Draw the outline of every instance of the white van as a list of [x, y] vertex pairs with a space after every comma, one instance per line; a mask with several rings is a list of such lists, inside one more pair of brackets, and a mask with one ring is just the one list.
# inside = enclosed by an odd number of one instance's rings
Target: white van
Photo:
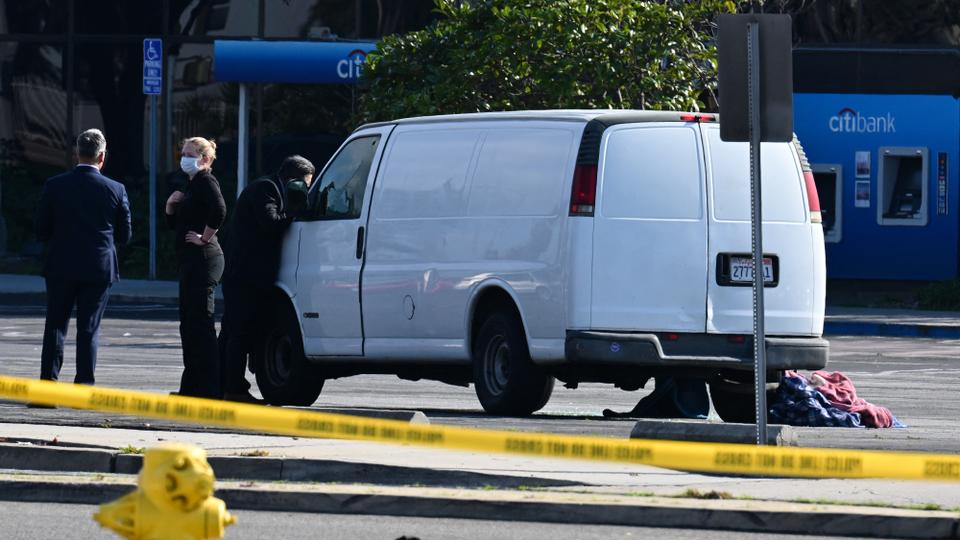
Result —
[[[424, 378], [474, 386], [483, 408], [493, 414], [526, 415], [545, 406], [557, 378], [571, 388], [582, 382], [606, 382], [632, 391], [652, 376], [664, 374], [699, 377], [711, 382], [715, 408], [728, 420], [738, 408], [753, 411], [750, 197], [747, 143], [721, 142], [715, 115], [671, 112], [561, 110], [455, 115], [407, 119], [361, 126], [349, 137], [311, 186], [309, 212], [291, 226], [284, 247], [273, 319], [252, 365], [261, 392], [270, 403], [307, 405], [315, 402], [325, 379], [368, 373], [387, 373], [414, 380]], [[767, 351], [770, 381], [782, 370], [824, 368], [829, 344], [822, 338], [825, 292], [824, 241], [814, 183], [799, 143], [763, 143], [762, 152]]]

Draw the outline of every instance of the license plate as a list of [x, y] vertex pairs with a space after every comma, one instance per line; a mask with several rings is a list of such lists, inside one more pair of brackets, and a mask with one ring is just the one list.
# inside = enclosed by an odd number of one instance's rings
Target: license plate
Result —
[[[752, 258], [746, 257], [730, 257], [730, 278], [732, 282], [743, 283], [752, 283], [754, 279], [753, 267], [754, 267]], [[773, 270], [773, 262], [771, 258], [763, 258], [763, 275], [765, 283], [769, 283], [774, 281]]]

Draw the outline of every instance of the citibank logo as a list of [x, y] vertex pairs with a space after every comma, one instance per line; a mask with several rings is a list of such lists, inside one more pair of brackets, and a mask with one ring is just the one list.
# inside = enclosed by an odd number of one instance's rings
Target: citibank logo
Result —
[[347, 57], [339, 61], [337, 65], [337, 74], [342, 79], [358, 79], [362, 72], [362, 67], [365, 61], [367, 52], [357, 49], [350, 52]]
[[835, 133], [895, 133], [895, 119], [889, 112], [884, 116], [864, 116], [851, 108], [847, 107], [840, 110], [837, 115], [830, 117], [828, 123], [830, 130]]

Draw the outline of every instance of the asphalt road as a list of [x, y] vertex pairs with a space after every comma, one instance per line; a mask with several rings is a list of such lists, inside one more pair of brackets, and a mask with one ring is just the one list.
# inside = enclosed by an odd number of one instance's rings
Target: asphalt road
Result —
[[[547, 538], [554, 540], [599, 540], [656, 538], [666, 540], [698, 540], [704, 538], [723, 540], [747, 539], [754, 540], [788, 540], [813, 538], [805, 536], [682, 529], [662, 529], [613, 526], [570, 525], [538, 523], [347, 515], [237, 511], [238, 523], [228, 528], [225, 537], [234, 540], [270, 538], [282, 538], [286, 540], [325, 538], [336, 540], [371, 539], [471, 540], [479, 538], [500, 538], [540, 540]], [[97, 506], [44, 503], [18, 503], [2, 502], [0, 506], [0, 537], [10, 540], [32, 540], [36, 539], [81, 540], [116, 539], [117, 535], [101, 527], [91, 519]]]
[[[909, 428], [884, 430], [804, 429], [801, 434], [802, 445], [960, 453], [960, 442], [955, 425], [960, 415], [960, 349], [958, 341], [911, 338], [833, 337], [830, 369], [843, 371], [854, 381], [862, 398], [889, 407]], [[650, 389], [628, 393], [602, 384], [584, 384], [574, 391], [558, 385], [550, 402], [540, 413], [525, 419], [492, 417], [483, 413], [472, 388], [457, 387], [429, 381], [409, 382], [394, 377], [368, 375], [328, 381], [315, 407], [336, 407], [422, 410], [432, 423], [519, 430], [559, 432], [627, 437], [634, 423], [629, 420], [610, 420], [602, 418], [602, 408], [628, 410]], [[120, 306], [111, 308], [102, 324], [97, 379], [99, 385], [160, 392], [176, 391], [182, 367], [175, 308], [156, 306]], [[42, 306], [0, 306], [0, 374], [28, 377], [38, 377], [43, 325]], [[128, 418], [90, 411], [53, 411], [28, 409], [17, 403], [0, 401], [0, 421], [84, 425], [170, 428], [178, 425], [151, 420]], [[74, 370], [73, 337], [69, 339], [61, 380], [72, 380]]]

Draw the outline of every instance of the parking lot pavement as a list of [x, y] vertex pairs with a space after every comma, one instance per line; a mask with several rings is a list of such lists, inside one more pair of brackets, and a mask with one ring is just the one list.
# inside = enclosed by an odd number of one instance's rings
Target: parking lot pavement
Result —
[[[960, 416], [960, 393], [956, 389], [960, 374], [960, 348], [955, 340], [841, 336], [831, 338], [832, 347], [830, 369], [843, 371], [851, 377], [863, 398], [891, 409], [909, 428], [901, 430], [864, 430], [822, 429], [810, 430], [800, 439], [804, 446], [851, 447], [960, 453], [960, 438], [956, 437], [955, 423]], [[623, 420], [603, 419], [602, 408], [629, 410], [649, 389], [625, 393], [608, 385], [585, 384], [573, 391], [559, 386], [543, 411], [527, 419], [492, 417], [483, 413], [471, 388], [456, 387], [428, 381], [410, 382], [391, 376], [361, 376], [327, 381], [316, 406], [422, 410], [434, 424], [628, 437], [634, 422]], [[177, 388], [182, 368], [177, 323], [159, 307], [124, 306], [110, 311], [102, 324], [97, 380], [100, 385], [166, 393]], [[41, 307], [20, 306], [0, 318], [0, 373], [33, 378], [38, 374], [43, 321]], [[183, 429], [174, 424], [87, 411], [52, 411], [28, 409], [17, 403], [0, 403], [0, 421], [121, 426]], [[74, 367], [71, 335], [62, 377], [71, 381]]]

